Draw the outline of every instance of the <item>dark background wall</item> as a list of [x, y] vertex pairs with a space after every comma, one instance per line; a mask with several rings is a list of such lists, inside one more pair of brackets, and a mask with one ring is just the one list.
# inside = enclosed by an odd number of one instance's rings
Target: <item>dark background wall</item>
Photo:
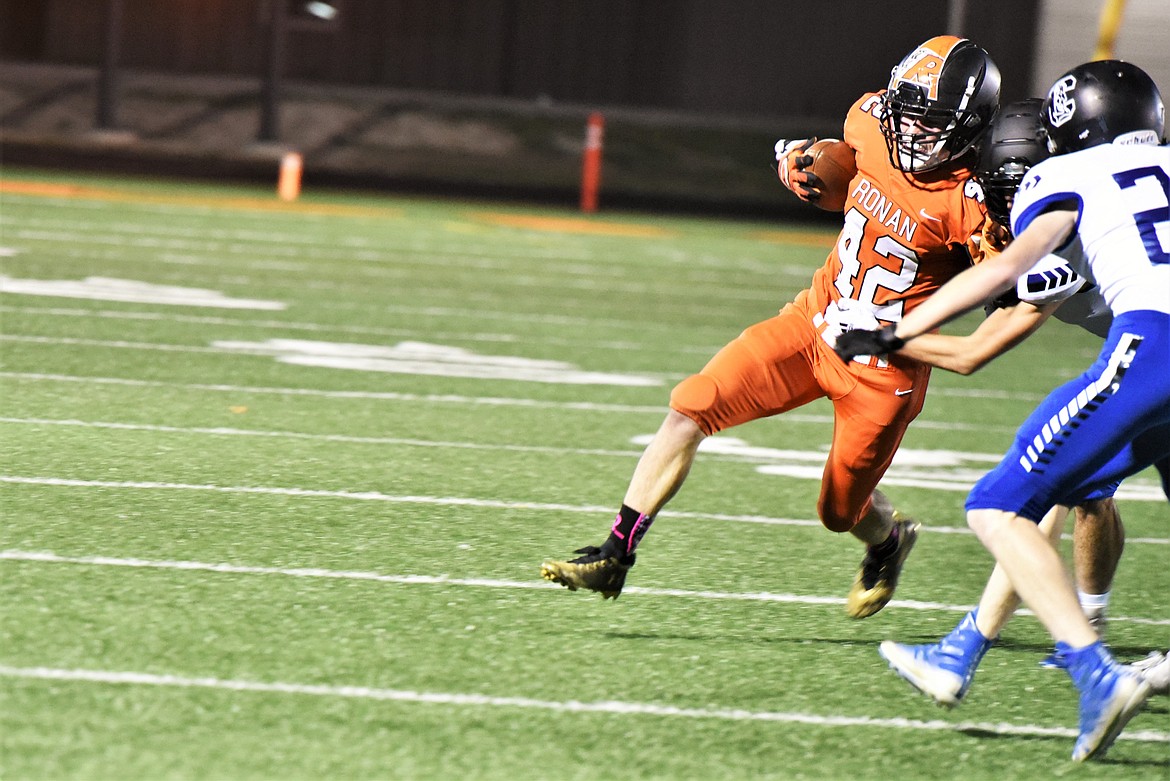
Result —
[[[882, 87], [889, 68], [920, 41], [945, 31], [964, 34], [987, 48], [1005, 75], [1005, 101], [1026, 96], [1031, 79], [1038, 0], [984, 0], [959, 3], [958, 30], [946, 30], [952, 19], [952, 4], [938, 0], [821, 0], [812, 4], [774, 0], [338, 0], [343, 13], [333, 25], [296, 25], [289, 33], [286, 76], [304, 80], [574, 103], [654, 108], [743, 117], [838, 117], [861, 92]], [[268, 0], [124, 0], [120, 62], [128, 68], [198, 74], [258, 75], [263, 68]], [[103, 53], [107, 0], [0, 0], [0, 53], [5, 59], [84, 65], [98, 65]]]

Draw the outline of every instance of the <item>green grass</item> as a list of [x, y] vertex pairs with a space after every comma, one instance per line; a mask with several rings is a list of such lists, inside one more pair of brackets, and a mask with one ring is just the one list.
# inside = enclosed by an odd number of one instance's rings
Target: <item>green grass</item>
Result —
[[[658, 427], [670, 387], [751, 322], [767, 317], [806, 284], [834, 237], [820, 227], [631, 214], [581, 215], [536, 207], [315, 193], [284, 207], [267, 191], [145, 180], [108, 180], [8, 168], [0, 198], [1, 273], [16, 282], [109, 278], [214, 291], [236, 299], [282, 302], [284, 309], [221, 308], [7, 292], [0, 296], [0, 552], [0, 777], [7, 779], [903, 779], [1166, 778], [1168, 700], [1155, 699], [1101, 763], [1070, 763], [1077, 704], [1067, 677], [1037, 668], [1051, 641], [1030, 615], [1011, 623], [961, 709], [939, 711], [889, 672], [875, 650], [881, 640], [925, 641], [943, 634], [977, 598], [991, 561], [962, 523], [962, 492], [892, 485], [887, 493], [926, 527], [893, 606], [863, 623], [848, 620], [841, 606], [862, 548], [813, 524], [817, 481], [757, 472], [780, 457], [708, 451], [646, 540], [627, 592], [615, 603], [541, 583], [539, 561], [603, 539], [646, 436]], [[996, 455], [1047, 389], [1082, 370], [1097, 350], [1095, 338], [1055, 322], [971, 379], [935, 372], [932, 395], [903, 450]], [[270, 339], [384, 347], [423, 342], [490, 356], [560, 363], [543, 368], [637, 376], [649, 384], [577, 384], [392, 372], [279, 362]], [[1170, 645], [1165, 502], [1121, 498], [1129, 542], [1114, 589], [1108, 640], [1123, 659]], [[806, 468], [830, 443], [829, 405], [821, 403], [728, 433], [754, 447], [807, 452]], [[980, 475], [991, 463], [969, 458], [950, 474]], [[1152, 472], [1129, 485], [1153, 490]]]

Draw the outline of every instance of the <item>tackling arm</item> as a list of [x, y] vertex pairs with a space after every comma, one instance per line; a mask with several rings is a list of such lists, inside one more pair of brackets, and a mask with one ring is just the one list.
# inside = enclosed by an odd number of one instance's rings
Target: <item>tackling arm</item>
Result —
[[845, 363], [860, 355], [883, 355], [905, 349], [909, 341], [927, 334], [959, 315], [976, 307], [1012, 286], [1023, 273], [1062, 244], [1075, 229], [1078, 213], [1070, 210], [1058, 210], [1044, 213], [1035, 218], [1023, 233], [1000, 254], [964, 271], [949, 281], [900, 321], [877, 330], [856, 329], [840, 335], [834, 346], [835, 352]]
[[933, 333], [924, 334], [910, 341], [900, 350], [900, 354], [939, 368], [965, 375], [971, 374], [1024, 340], [1039, 328], [1060, 305], [1056, 303], [1041, 307], [1022, 302], [1013, 306], [996, 309], [968, 336], [956, 336]]
[[1041, 214], [999, 255], [962, 272], [942, 287], [900, 321], [893, 333], [899, 340], [909, 340], [933, 330], [961, 314], [982, 305], [987, 300], [1012, 286], [1017, 278], [1037, 262], [1060, 246], [1076, 227], [1077, 211], [1059, 210]]

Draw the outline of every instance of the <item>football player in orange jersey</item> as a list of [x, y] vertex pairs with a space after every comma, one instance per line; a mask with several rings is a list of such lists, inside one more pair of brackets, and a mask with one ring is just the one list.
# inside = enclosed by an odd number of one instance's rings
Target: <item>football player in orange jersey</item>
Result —
[[[845, 115], [843, 139], [855, 152], [857, 167], [844, 208], [844, 224], [836, 245], [807, 288], [771, 318], [751, 326], [719, 351], [700, 372], [680, 382], [671, 392], [669, 413], [640, 459], [605, 543], [579, 549], [577, 559], [545, 561], [541, 577], [576, 590], [582, 587], [616, 599], [635, 560], [635, 550], [658, 512], [682, 486], [703, 438], [748, 421], [783, 413], [825, 396], [833, 401], [835, 423], [817, 507], [821, 521], [831, 532], [852, 532], [868, 549], [847, 599], [847, 614], [860, 619], [880, 611], [892, 598], [902, 566], [916, 539], [918, 524], [899, 516], [877, 487], [907, 429], [922, 407], [931, 367], [896, 354], [887, 359], [862, 356], [845, 366], [832, 354], [837, 335], [847, 330], [896, 322], [980, 255], [979, 238], [986, 215], [981, 188], [972, 180], [973, 148], [999, 108], [1000, 73], [987, 53], [969, 40], [940, 35], [915, 48], [893, 70], [886, 90], [862, 95]], [[809, 171], [808, 140], [777, 145], [780, 181], [805, 201], [818, 199], [822, 183]]]

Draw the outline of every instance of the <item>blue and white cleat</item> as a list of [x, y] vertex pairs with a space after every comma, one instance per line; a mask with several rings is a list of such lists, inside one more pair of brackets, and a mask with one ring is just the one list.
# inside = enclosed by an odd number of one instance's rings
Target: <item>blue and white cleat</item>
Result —
[[1126, 671], [1116, 671], [1109, 674], [1108, 679], [1081, 694], [1080, 713], [1080, 732], [1071, 758], [1076, 762], [1103, 756], [1126, 725], [1143, 707], [1153, 692], [1148, 683], [1137, 674]]
[[918, 690], [942, 706], [952, 708], [960, 703], [972, 683], [976, 669], [992, 643], [980, 633], [975, 623], [975, 611], [971, 611], [946, 637], [937, 643], [926, 645], [905, 645], [886, 640], [879, 646], [879, 652], [887, 661], [891, 668]]
[[1080, 693], [1080, 732], [1071, 758], [1078, 762], [1103, 756], [1126, 725], [1143, 708], [1153, 689], [1138, 673], [1116, 663], [1101, 642], [1071, 653], [1065, 644], [1058, 644], [1058, 652], [1068, 664], [1067, 669]]

